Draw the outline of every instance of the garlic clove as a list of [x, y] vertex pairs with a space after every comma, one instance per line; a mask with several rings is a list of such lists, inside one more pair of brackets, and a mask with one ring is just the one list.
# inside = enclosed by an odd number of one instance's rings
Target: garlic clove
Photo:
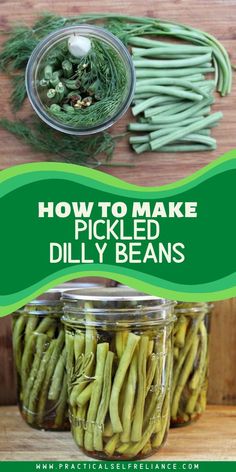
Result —
[[68, 48], [70, 53], [73, 57], [78, 58], [86, 56], [89, 52], [91, 48], [91, 41], [89, 38], [74, 34], [69, 37], [68, 42]]

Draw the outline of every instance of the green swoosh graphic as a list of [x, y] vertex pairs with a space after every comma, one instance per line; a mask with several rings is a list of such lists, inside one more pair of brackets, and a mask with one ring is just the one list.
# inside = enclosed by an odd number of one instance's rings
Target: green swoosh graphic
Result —
[[[221, 177], [228, 172], [236, 170], [236, 149], [227, 153], [212, 163], [188, 177], [174, 183], [158, 187], [141, 187], [126, 182], [99, 171], [69, 164], [49, 163], [39, 163], [16, 166], [0, 172], [0, 200], [24, 187], [40, 182], [61, 180], [82, 185], [86, 187], [124, 198], [158, 200], [162, 198], [173, 198], [178, 195], [196, 189], [203, 183], [213, 181], [216, 176]], [[107, 278], [111, 278], [140, 290], [160, 296], [173, 299], [180, 299], [184, 301], [204, 301], [217, 300], [235, 296], [236, 292], [236, 269], [224, 275], [206, 283], [179, 283], [152, 274], [113, 264], [95, 264], [74, 265], [54, 271], [21, 290], [4, 295], [0, 295], [0, 316], [8, 314], [55, 285], [76, 278], [91, 276], [99, 276]], [[227, 243], [227, 236], [223, 244]], [[1, 276], [4, 277], [4, 269]]]

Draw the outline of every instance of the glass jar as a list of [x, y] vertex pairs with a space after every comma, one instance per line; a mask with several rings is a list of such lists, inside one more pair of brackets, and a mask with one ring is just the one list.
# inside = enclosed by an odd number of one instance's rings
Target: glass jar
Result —
[[65, 336], [63, 327], [60, 320], [62, 307], [60, 300], [56, 299], [60, 296], [60, 292], [53, 292], [44, 294], [47, 299], [38, 299], [29, 303], [24, 307], [13, 314], [13, 334], [12, 332], [14, 358], [17, 376], [18, 403], [23, 419], [31, 426], [38, 429], [51, 430], [66, 430], [70, 429], [68, 415], [67, 392], [67, 379], [65, 365]]
[[[89, 135], [100, 132], [111, 126], [122, 117], [127, 110], [133, 98], [135, 86], [135, 71], [131, 57], [128, 50], [118, 38], [105, 29], [92, 25], [76, 25], [60, 29], [50, 34], [36, 46], [29, 60], [26, 71], [26, 88], [29, 100], [36, 113], [45, 123], [57, 130], [71, 135]], [[91, 50], [86, 56], [78, 58], [72, 56], [69, 50], [68, 40], [74, 37], [81, 37], [86, 41], [91, 41]]]
[[209, 333], [210, 321], [209, 316], [212, 306], [207, 303], [186, 303], [178, 302], [175, 308], [176, 320], [173, 332], [174, 343], [173, 352], [174, 356], [173, 367], [173, 377], [171, 407], [171, 427], [184, 426], [198, 419], [205, 409], [207, 399], [208, 377], [209, 351]]
[[161, 447], [166, 438], [169, 426], [170, 387], [172, 368], [172, 329], [174, 318], [173, 302], [137, 292], [126, 287], [89, 289], [82, 294], [78, 291], [64, 292], [63, 297], [64, 307], [62, 320], [65, 325], [67, 353], [67, 368], [70, 418], [74, 440], [80, 449], [90, 457], [108, 460], [121, 460], [140, 459], [153, 454]]

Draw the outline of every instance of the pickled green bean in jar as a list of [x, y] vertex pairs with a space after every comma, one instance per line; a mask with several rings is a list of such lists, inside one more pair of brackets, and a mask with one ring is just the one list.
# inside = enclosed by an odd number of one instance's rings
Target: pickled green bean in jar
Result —
[[209, 350], [209, 333], [210, 321], [209, 316], [212, 305], [205, 303], [185, 303], [179, 302], [175, 308], [175, 312], [177, 319], [173, 331], [174, 344], [173, 349], [173, 379], [171, 401], [171, 427], [184, 426], [198, 419], [205, 410], [207, 398], [208, 378]]
[[21, 414], [25, 421], [31, 426], [38, 429], [51, 430], [68, 430], [70, 426], [68, 416], [67, 391], [67, 376], [65, 366], [65, 359], [66, 353], [64, 328], [60, 321], [61, 315], [61, 304], [60, 300], [35, 300], [13, 314], [13, 331], [12, 336], [14, 357], [17, 376], [18, 402]]
[[68, 387], [70, 418], [74, 440], [80, 449], [90, 457], [108, 460], [121, 460], [140, 459], [153, 454], [161, 447], [166, 438], [169, 426], [170, 387], [172, 370], [172, 329], [174, 318], [173, 308], [175, 303], [124, 288], [111, 288], [89, 289], [82, 294], [77, 291], [66, 292], [63, 296], [64, 314], [62, 320], [65, 324], [66, 340]]

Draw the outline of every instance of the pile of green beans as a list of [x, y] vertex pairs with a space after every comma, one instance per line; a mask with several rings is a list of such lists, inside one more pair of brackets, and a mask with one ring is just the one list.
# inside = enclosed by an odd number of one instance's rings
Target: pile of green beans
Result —
[[18, 386], [18, 400], [21, 413], [26, 422], [33, 427], [40, 429], [51, 430], [65, 430], [69, 429], [68, 409], [67, 398], [67, 378], [65, 366], [65, 338], [64, 329], [60, 322], [60, 315], [55, 315], [55, 307], [53, 307], [53, 314], [49, 315], [50, 307], [41, 305], [39, 306], [31, 306], [30, 309], [34, 309], [35, 313], [39, 310], [45, 312], [45, 309], [49, 314], [45, 315], [35, 314], [29, 315], [27, 312], [27, 306], [23, 309], [13, 314], [13, 332], [12, 336], [14, 357], [17, 374]]
[[206, 79], [206, 74], [216, 71], [212, 59], [214, 50], [209, 46], [176, 44], [138, 37], [134, 37], [130, 39], [132, 46], [132, 52], [137, 78], [135, 95], [132, 110], [133, 115], [139, 117], [137, 122], [128, 124], [128, 130], [138, 134], [130, 136], [129, 141], [134, 151], [138, 154], [146, 151], [165, 152], [189, 152], [214, 150], [217, 146], [216, 140], [211, 136], [211, 128], [217, 125], [222, 116], [222, 112], [211, 113], [211, 106], [214, 102], [214, 92], [216, 88], [216, 80]]
[[94, 458], [127, 460], [132, 458], [142, 458], [151, 454], [160, 448], [165, 440], [169, 426], [170, 386], [172, 367], [172, 352], [171, 325], [140, 328], [133, 328], [119, 322], [119, 329], [115, 328], [113, 317], [113, 327], [103, 326], [92, 312], [94, 307], [89, 301], [84, 323], [78, 321], [72, 322], [67, 318], [63, 318], [66, 328], [67, 368], [69, 388], [69, 403], [72, 432], [75, 442], [85, 453]]
[[[201, 47], [211, 48], [212, 52], [216, 86], [218, 92], [223, 96], [230, 93], [232, 85], [232, 70], [229, 56], [223, 45], [212, 35], [199, 29], [181, 23], [164, 20], [160, 18], [131, 16], [114, 13], [97, 14], [92, 13], [80, 15], [79, 19], [84, 22], [99, 21], [103, 21], [113, 33], [117, 35], [128, 44], [140, 47], [148, 45], [150, 47], [164, 47], [166, 43], [160, 41], [156, 41], [151, 44], [150, 39], [144, 39], [144, 42], [139, 42], [140, 38], [144, 36], [165, 38], [183, 41], [189, 44], [189, 46], [194, 45]], [[179, 50], [177, 54], [182, 55], [182, 50]], [[171, 56], [170, 49], [167, 56]], [[64, 19], [65, 24], [68, 19]]]
[[209, 339], [208, 331], [209, 329], [209, 306], [205, 303], [200, 304], [188, 303], [178, 303], [175, 310], [177, 316], [177, 320], [174, 327], [174, 346], [173, 351], [174, 355], [172, 393], [171, 406], [171, 426], [182, 426], [196, 420], [204, 411], [206, 406], [208, 381]]

